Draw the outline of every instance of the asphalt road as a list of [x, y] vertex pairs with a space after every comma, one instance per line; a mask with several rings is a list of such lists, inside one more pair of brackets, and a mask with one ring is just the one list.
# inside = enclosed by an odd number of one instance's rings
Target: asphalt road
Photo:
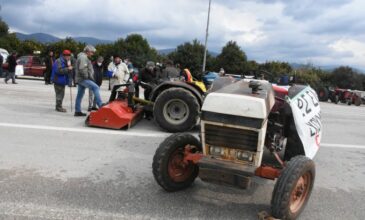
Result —
[[[256, 179], [253, 187], [247, 191], [205, 183], [199, 180], [189, 189], [175, 193], [166, 193], [155, 183], [151, 171], [152, 156], [159, 144], [168, 134], [163, 132], [151, 121], [144, 120], [128, 131], [116, 131], [84, 127], [84, 118], [75, 118], [71, 112], [59, 113], [54, 111], [54, 93], [53, 86], [47, 86], [41, 81], [18, 80], [18, 85], [0, 83], [0, 219], [257, 219], [257, 213], [261, 211], [269, 211], [271, 195], [274, 183], [266, 180]], [[359, 107], [321, 103], [324, 129], [323, 145], [315, 159], [317, 171], [314, 191], [308, 205], [299, 219], [364, 219], [365, 212], [365, 106]], [[67, 89], [64, 107], [70, 109], [69, 89]], [[105, 101], [109, 94], [104, 86], [102, 92]], [[87, 107], [85, 95], [83, 107]], [[73, 96], [77, 92], [73, 87]]]

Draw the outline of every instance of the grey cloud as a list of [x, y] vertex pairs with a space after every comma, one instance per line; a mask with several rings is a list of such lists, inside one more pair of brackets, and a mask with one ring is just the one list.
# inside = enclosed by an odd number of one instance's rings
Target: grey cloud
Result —
[[309, 20], [322, 14], [327, 10], [331, 8], [339, 8], [351, 2], [353, 0], [323, 0], [319, 1], [313, 0], [304, 0], [300, 1], [282, 1], [285, 5], [284, 14], [292, 17], [297, 20]]

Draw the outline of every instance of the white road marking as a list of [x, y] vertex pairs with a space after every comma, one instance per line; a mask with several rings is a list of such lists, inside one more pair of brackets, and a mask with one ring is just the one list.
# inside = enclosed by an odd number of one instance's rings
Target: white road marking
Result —
[[337, 148], [352, 148], [361, 149], [365, 149], [365, 145], [356, 145], [340, 144], [325, 143], [321, 143], [320, 146], [321, 147]]
[[134, 131], [112, 130], [96, 128], [76, 128], [64, 127], [60, 127], [41, 125], [18, 124], [11, 123], [0, 123], [0, 127], [20, 128], [29, 129], [50, 130], [57, 131], [74, 132], [85, 133], [102, 134], [119, 135], [128, 136], [149, 137], [166, 137], [170, 134], [166, 133], [159, 133], [153, 132], [146, 130]]
[[[170, 135], [169, 133], [163, 133], [153, 132], [145, 130], [133, 131], [113, 130], [94, 128], [76, 128], [64, 127], [60, 127], [41, 125], [18, 124], [10, 123], [0, 123], [0, 127], [21, 128], [28, 129], [51, 130], [55, 131], [76, 132], [83, 133], [100, 134], [121, 135], [126, 136], [149, 137], [155, 137], [164, 138]], [[348, 148], [365, 149], [365, 145], [357, 145], [341, 144], [325, 143], [321, 143], [320, 147], [337, 148]]]

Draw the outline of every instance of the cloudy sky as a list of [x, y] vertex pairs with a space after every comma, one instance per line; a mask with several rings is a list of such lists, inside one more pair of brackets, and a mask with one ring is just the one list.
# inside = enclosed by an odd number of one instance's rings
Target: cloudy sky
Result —
[[[312, 63], [316, 65], [338, 65], [343, 64], [365, 69], [365, 0], [359, 0], [212, 0], [210, 32], [208, 50], [219, 52], [226, 42], [230, 40], [236, 41], [247, 54], [249, 59], [261, 62], [268, 60], [276, 60], [303, 63]], [[205, 29], [207, 16], [208, 0], [80, 0], [0, 0], [2, 17], [9, 25], [12, 31], [28, 33], [45, 32], [59, 37], [72, 36], [88, 36], [103, 39], [114, 40], [132, 33], [139, 33], [146, 37], [152, 46], [158, 49], [173, 48], [177, 45], [196, 38], [204, 43]]]

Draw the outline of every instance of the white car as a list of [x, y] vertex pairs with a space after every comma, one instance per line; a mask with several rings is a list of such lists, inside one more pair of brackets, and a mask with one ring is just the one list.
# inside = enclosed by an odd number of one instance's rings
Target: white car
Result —
[[3, 64], [6, 63], [7, 58], [9, 55], [8, 51], [4, 49], [0, 48], [0, 53], [3, 58]]

